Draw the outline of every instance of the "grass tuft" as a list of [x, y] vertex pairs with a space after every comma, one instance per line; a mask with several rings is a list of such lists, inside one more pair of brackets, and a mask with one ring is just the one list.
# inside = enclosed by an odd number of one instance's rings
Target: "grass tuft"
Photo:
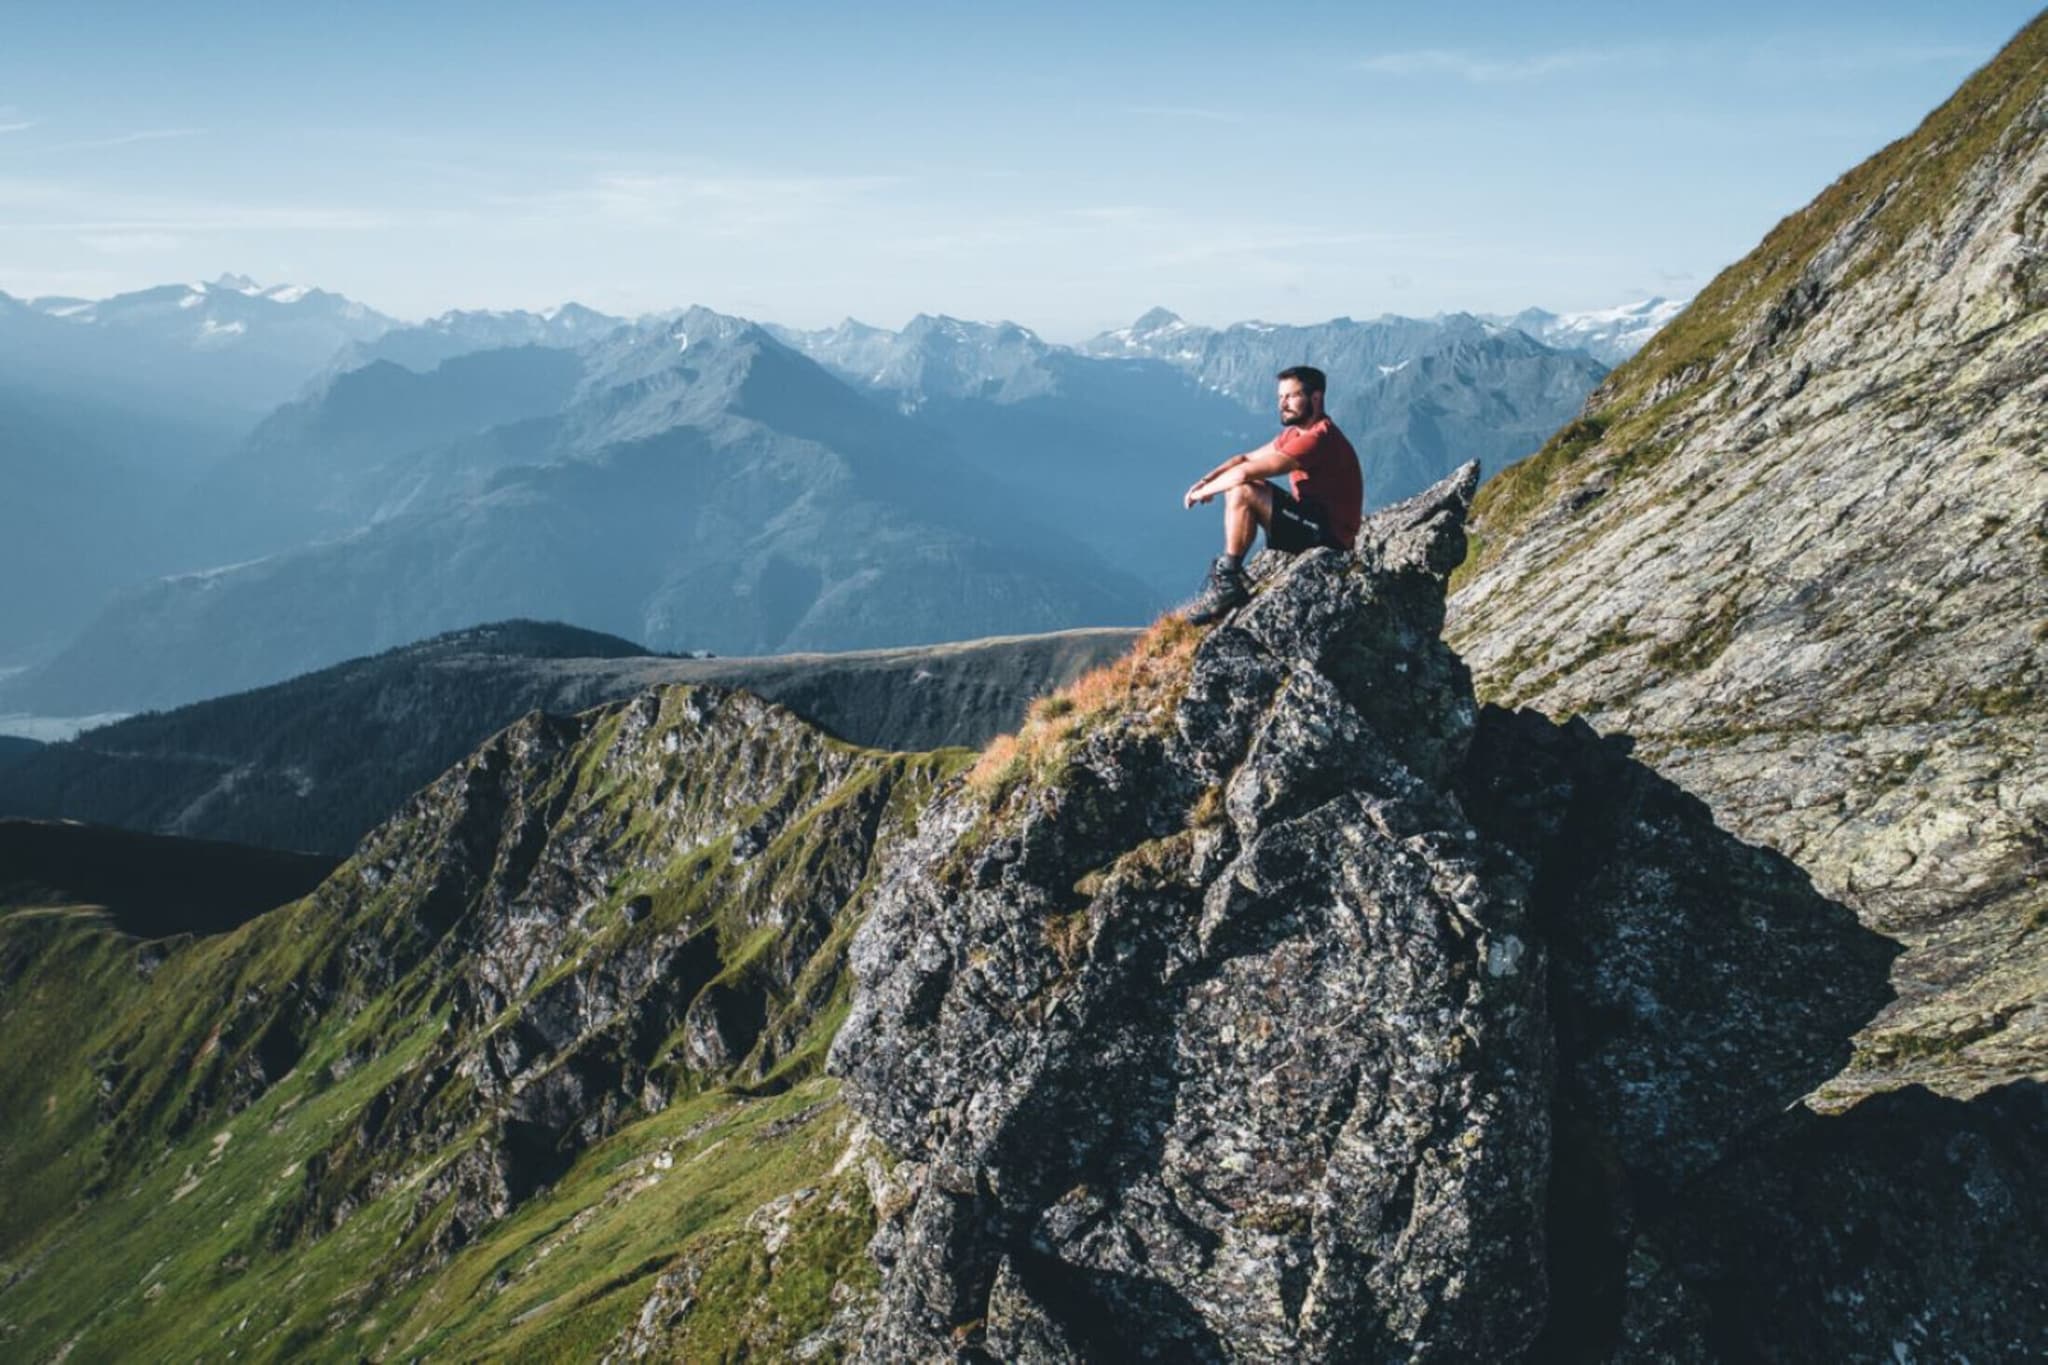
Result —
[[1159, 716], [1176, 704], [1186, 684], [1190, 659], [1203, 632], [1178, 614], [1168, 614], [1155, 621], [1122, 657], [1082, 675], [1060, 691], [1035, 701], [1018, 733], [1000, 735], [985, 748], [966, 778], [969, 788], [994, 805], [1023, 781], [1050, 781], [1063, 768], [1074, 747], [1105, 724], [1132, 716]]

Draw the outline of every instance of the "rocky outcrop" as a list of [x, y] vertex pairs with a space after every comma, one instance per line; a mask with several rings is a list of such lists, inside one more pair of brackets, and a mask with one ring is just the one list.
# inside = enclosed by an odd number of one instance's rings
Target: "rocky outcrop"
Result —
[[1914, 1082], [1963, 1098], [2016, 1079], [2048, 1077], [2048, 758], [2040, 744], [2048, 590], [2042, 551], [2048, 536], [2048, 295], [2041, 266], [2048, 187], [2048, 20], [2036, 20], [1913, 134], [1849, 173], [1732, 267], [1588, 401], [1585, 417], [1487, 488], [1474, 519], [1482, 546], [1452, 603], [1450, 639], [1471, 663], [1483, 696], [1632, 738], [1638, 756], [1705, 801], [1728, 829], [1789, 856], [1869, 925], [1907, 946], [1895, 969], [1897, 998], [1860, 1036], [1854, 1061], [1827, 1090], [1830, 1104]]
[[[1355, 551], [1267, 562], [1255, 601], [1199, 640], [1155, 633], [1102, 700], [1042, 708], [1011, 751], [935, 801], [892, 860], [852, 955], [860, 987], [831, 1064], [891, 1157], [875, 1169], [883, 1291], [864, 1349], [878, 1359], [1451, 1359], [1779, 1350], [1770, 1330], [1744, 1327], [1740, 1294], [1758, 1283], [1820, 1322], [1811, 1340], [1842, 1347], [1908, 1328], [1928, 1292], [1955, 1310], [1929, 1339], [1976, 1351], [2036, 1323], [2025, 1310], [1994, 1328], [1940, 1287], [1966, 1245], [1988, 1296], [2018, 1303], [2037, 1280], [2038, 1239], [2002, 1240], [2012, 1220], [1977, 1219], [1950, 1173], [1967, 1130], [1989, 1145], [1982, 1178], [2018, 1207], [2048, 1169], [2039, 1135], [2010, 1120], [1922, 1107], [1849, 1127], [1788, 1110], [1842, 1066], [1854, 1031], [1886, 1002], [1891, 948], [1781, 856], [1730, 838], [1701, 803], [1587, 727], [1475, 704], [1463, 665], [1439, 640], [1444, 576], [1461, 555], [1472, 471], [1367, 522]], [[1837, 1243], [1869, 1218], [1905, 1223], [1944, 1218], [1955, 1239], [1940, 1251], [1902, 1241], [1851, 1265]], [[1820, 1150], [1852, 1151], [1831, 1174], [1842, 1201], [1808, 1200], [1795, 1230], [1773, 1202], [1814, 1172]], [[1923, 1189], [1899, 1201], [1878, 1195], [1887, 1171], [1917, 1164]], [[1822, 1310], [1850, 1292], [1866, 1294], [1856, 1319]]]
[[1368, 531], [1378, 573], [1335, 551], [1306, 555], [1231, 623], [1209, 633], [1163, 687], [1067, 735], [1051, 769], [986, 796], [971, 784], [932, 807], [895, 865], [853, 950], [862, 989], [832, 1054], [851, 1101], [898, 1156], [876, 1251], [885, 1268], [884, 1302], [866, 1337], [869, 1356], [1077, 1359], [1122, 1352], [1171, 1357], [1499, 1357], [1530, 1340], [1542, 1320], [1542, 1209], [1550, 1061], [1542, 947], [1528, 936], [1524, 882], [1487, 872], [1488, 848], [1447, 793], [1474, 724], [1463, 668], [1437, 640], [1441, 573], [1454, 561], [1466, 484], [1382, 517]]

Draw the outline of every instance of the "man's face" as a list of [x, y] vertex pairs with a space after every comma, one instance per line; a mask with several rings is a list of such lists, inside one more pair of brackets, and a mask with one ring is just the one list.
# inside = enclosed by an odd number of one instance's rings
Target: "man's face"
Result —
[[1291, 378], [1278, 381], [1278, 405], [1281, 421], [1288, 426], [1301, 426], [1316, 420], [1320, 406], [1320, 395], [1312, 395], [1305, 390], [1300, 380]]

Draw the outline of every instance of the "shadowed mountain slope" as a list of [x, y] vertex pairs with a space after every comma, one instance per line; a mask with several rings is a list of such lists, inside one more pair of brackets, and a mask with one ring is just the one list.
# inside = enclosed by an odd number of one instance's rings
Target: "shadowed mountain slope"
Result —
[[193, 492], [193, 514], [228, 523], [214, 528], [216, 553], [223, 562], [283, 550], [319, 536], [338, 534], [408, 509], [480, 491], [498, 469], [533, 459], [514, 437], [484, 438], [493, 429], [554, 416], [575, 392], [584, 370], [576, 354], [566, 350], [528, 346], [459, 355], [422, 375], [384, 359], [332, 376], [316, 389], [269, 414], [236, 452], [219, 462]]
[[311, 890], [333, 870], [336, 859], [217, 842], [174, 838], [80, 824], [0, 819], [0, 906], [87, 907], [105, 910], [119, 932], [148, 940], [183, 934], [223, 932]]

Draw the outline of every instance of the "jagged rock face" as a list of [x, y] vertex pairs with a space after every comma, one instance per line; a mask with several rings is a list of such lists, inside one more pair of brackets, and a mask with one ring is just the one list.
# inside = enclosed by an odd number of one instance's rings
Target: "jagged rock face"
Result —
[[832, 1054], [851, 1102], [901, 1160], [882, 1193], [884, 1298], [864, 1343], [871, 1359], [935, 1358], [1497, 1358], [1525, 1346], [1540, 1325], [1550, 1057], [1542, 948], [1527, 936], [1525, 890], [1447, 795], [1474, 724], [1464, 669], [1440, 644], [1441, 576], [1458, 557], [1467, 478], [1371, 520], [1357, 557], [1316, 551], [1285, 567], [1261, 597], [1195, 647], [1183, 690], [1080, 735], [1052, 780], [1027, 780], [990, 801], [970, 785], [935, 803], [895, 861], [853, 951], [861, 989]]
[[2019, 1077], [2048, 1077], [2048, 879], [2048, 757], [2040, 742], [2048, 603], [2048, 463], [2048, 273], [2048, 21], [2037, 20], [1926, 123], [1784, 223], [1588, 401], [1588, 419], [1489, 488], [1474, 516], [1487, 553], [1453, 601], [1449, 633], [1489, 697], [1634, 737], [1640, 758], [1707, 801], [1727, 828], [1788, 855], [1872, 926], [1908, 945], [1896, 971], [1899, 999], [1871, 1024], [1828, 1103], [1913, 1081], [1962, 1097]]

